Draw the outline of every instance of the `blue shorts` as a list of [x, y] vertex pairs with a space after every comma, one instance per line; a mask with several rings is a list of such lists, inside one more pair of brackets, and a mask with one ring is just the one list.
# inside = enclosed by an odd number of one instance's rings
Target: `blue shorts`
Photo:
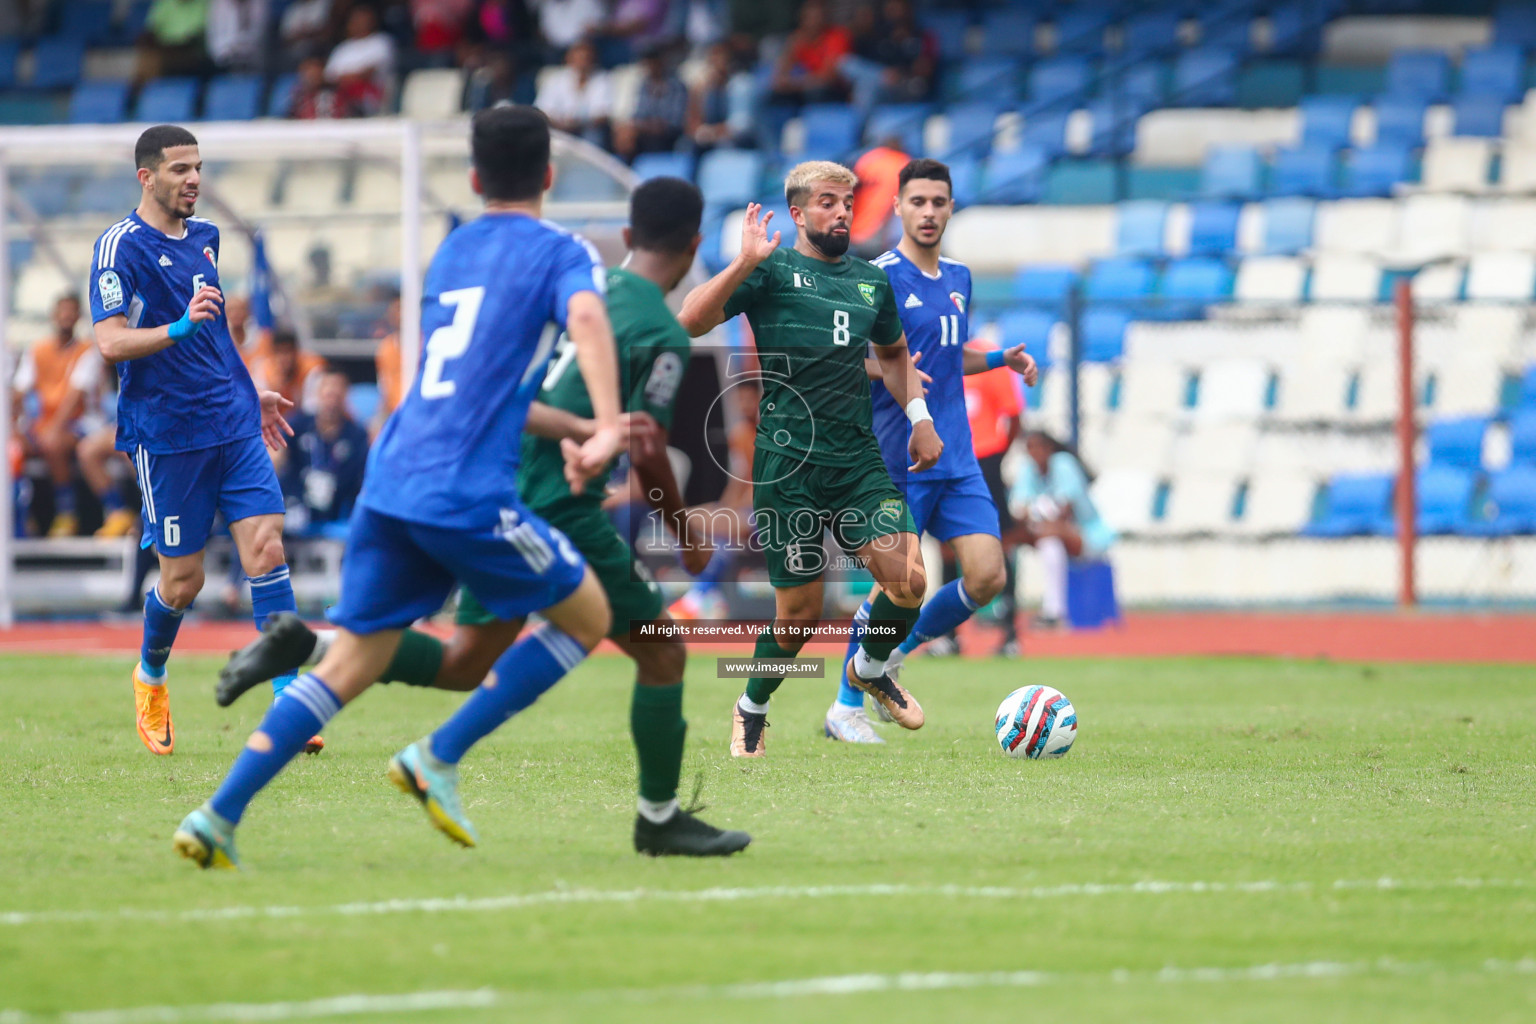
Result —
[[455, 585], [464, 584], [498, 619], [513, 620], [560, 603], [579, 587], [587, 566], [564, 534], [524, 507], [502, 509], [499, 519], [474, 529], [433, 527], [383, 514], [360, 504], [353, 512], [343, 561], [340, 602], [327, 613], [332, 622], [360, 636], [405, 627], [440, 610]]
[[985, 479], [978, 472], [967, 476], [926, 480], [918, 473], [905, 474], [906, 496], [918, 535], [927, 532], [943, 542], [968, 534], [984, 534], [1000, 538], [998, 513]]
[[143, 547], [152, 544], [162, 556], [192, 555], [204, 549], [218, 511], [230, 523], [258, 515], [284, 513], [285, 506], [277, 476], [263, 441], [259, 436], [187, 452], [161, 455], [150, 454], [140, 446], [132, 453], [142, 497]]

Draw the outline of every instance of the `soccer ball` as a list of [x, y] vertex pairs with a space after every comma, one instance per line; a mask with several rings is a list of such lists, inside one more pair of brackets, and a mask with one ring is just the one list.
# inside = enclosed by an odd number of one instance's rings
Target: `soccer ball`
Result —
[[995, 725], [997, 739], [1004, 753], [1014, 758], [1057, 758], [1067, 754], [1076, 738], [1077, 718], [1073, 704], [1059, 691], [1049, 686], [1029, 685], [1015, 690], [1004, 699], [996, 714]]

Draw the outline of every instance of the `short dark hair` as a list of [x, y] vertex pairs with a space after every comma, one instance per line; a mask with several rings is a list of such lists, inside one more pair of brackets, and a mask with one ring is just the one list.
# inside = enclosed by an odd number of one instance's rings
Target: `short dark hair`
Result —
[[699, 189], [691, 183], [677, 177], [658, 177], [642, 182], [631, 195], [629, 221], [633, 246], [638, 249], [672, 254], [685, 253], [699, 231], [702, 217], [703, 197]]
[[163, 124], [146, 129], [138, 138], [135, 148], [135, 156], [136, 168], [157, 169], [163, 161], [166, 149], [181, 146], [198, 145], [196, 137], [188, 130], [177, 125]]
[[899, 193], [911, 181], [915, 179], [934, 180], [941, 181], [950, 187], [952, 196], [953, 186], [949, 167], [940, 161], [927, 158], [912, 159], [899, 171]]
[[537, 198], [543, 190], [546, 171], [550, 161], [550, 130], [548, 118], [543, 112], [531, 106], [509, 105], [488, 108], [476, 113], [472, 121], [472, 161], [478, 175], [483, 197], [488, 200], [517, 201]]

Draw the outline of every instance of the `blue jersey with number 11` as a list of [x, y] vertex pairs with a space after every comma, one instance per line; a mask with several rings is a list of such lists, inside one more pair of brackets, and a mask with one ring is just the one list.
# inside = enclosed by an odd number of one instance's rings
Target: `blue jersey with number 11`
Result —
[[471, 528], [492, 520], [515, 500], [521, 433], [557, 336], [564, 329], [569, 299], [581, 290], [604, 294], [605, 271], [598, 253], [582, 238], [524, 214], [486, 214], [452, 232], [436, 252], [424, 280], [421, 323], [423, 348], [412, 389], [387, 423], [371, 454], [360, 503], [385, 515], [433, 526]]

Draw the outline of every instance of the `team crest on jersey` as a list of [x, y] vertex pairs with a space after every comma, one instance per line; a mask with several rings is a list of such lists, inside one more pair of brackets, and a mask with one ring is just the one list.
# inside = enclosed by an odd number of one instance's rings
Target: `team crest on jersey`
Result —
[[111, 309], [123, 305], [123, 292], [119, 276], [113, 271], [107, 270], [100, 275], [97, 282], [103, 309]]
[[797, 271], [793, 275], [793, 283], [796, 288], [806, 288], [814, 290], [816, 286], [814, 277]]
[[665, 352], [657, 357], [645, 387], [645, 398], [652, 405], [664, 407], [672, 402], [682, 377], [682, 361], [676, 353]]
[[965, 296], [961, 293], [957, 291], [953, 291], [948, 295], [959, 311], [963, 314], [966, 312], [965, 305]]
[[870, 305], [874, 305], [875, 301], [875, 286], [870, 283], [859, 283], [858, 288], [859, 292], [865, 301]]
[[212, 265], [217, 269], [217, 264], [215, 252], [211, 246], [205, 246], [202, 251], [205, 256]]

